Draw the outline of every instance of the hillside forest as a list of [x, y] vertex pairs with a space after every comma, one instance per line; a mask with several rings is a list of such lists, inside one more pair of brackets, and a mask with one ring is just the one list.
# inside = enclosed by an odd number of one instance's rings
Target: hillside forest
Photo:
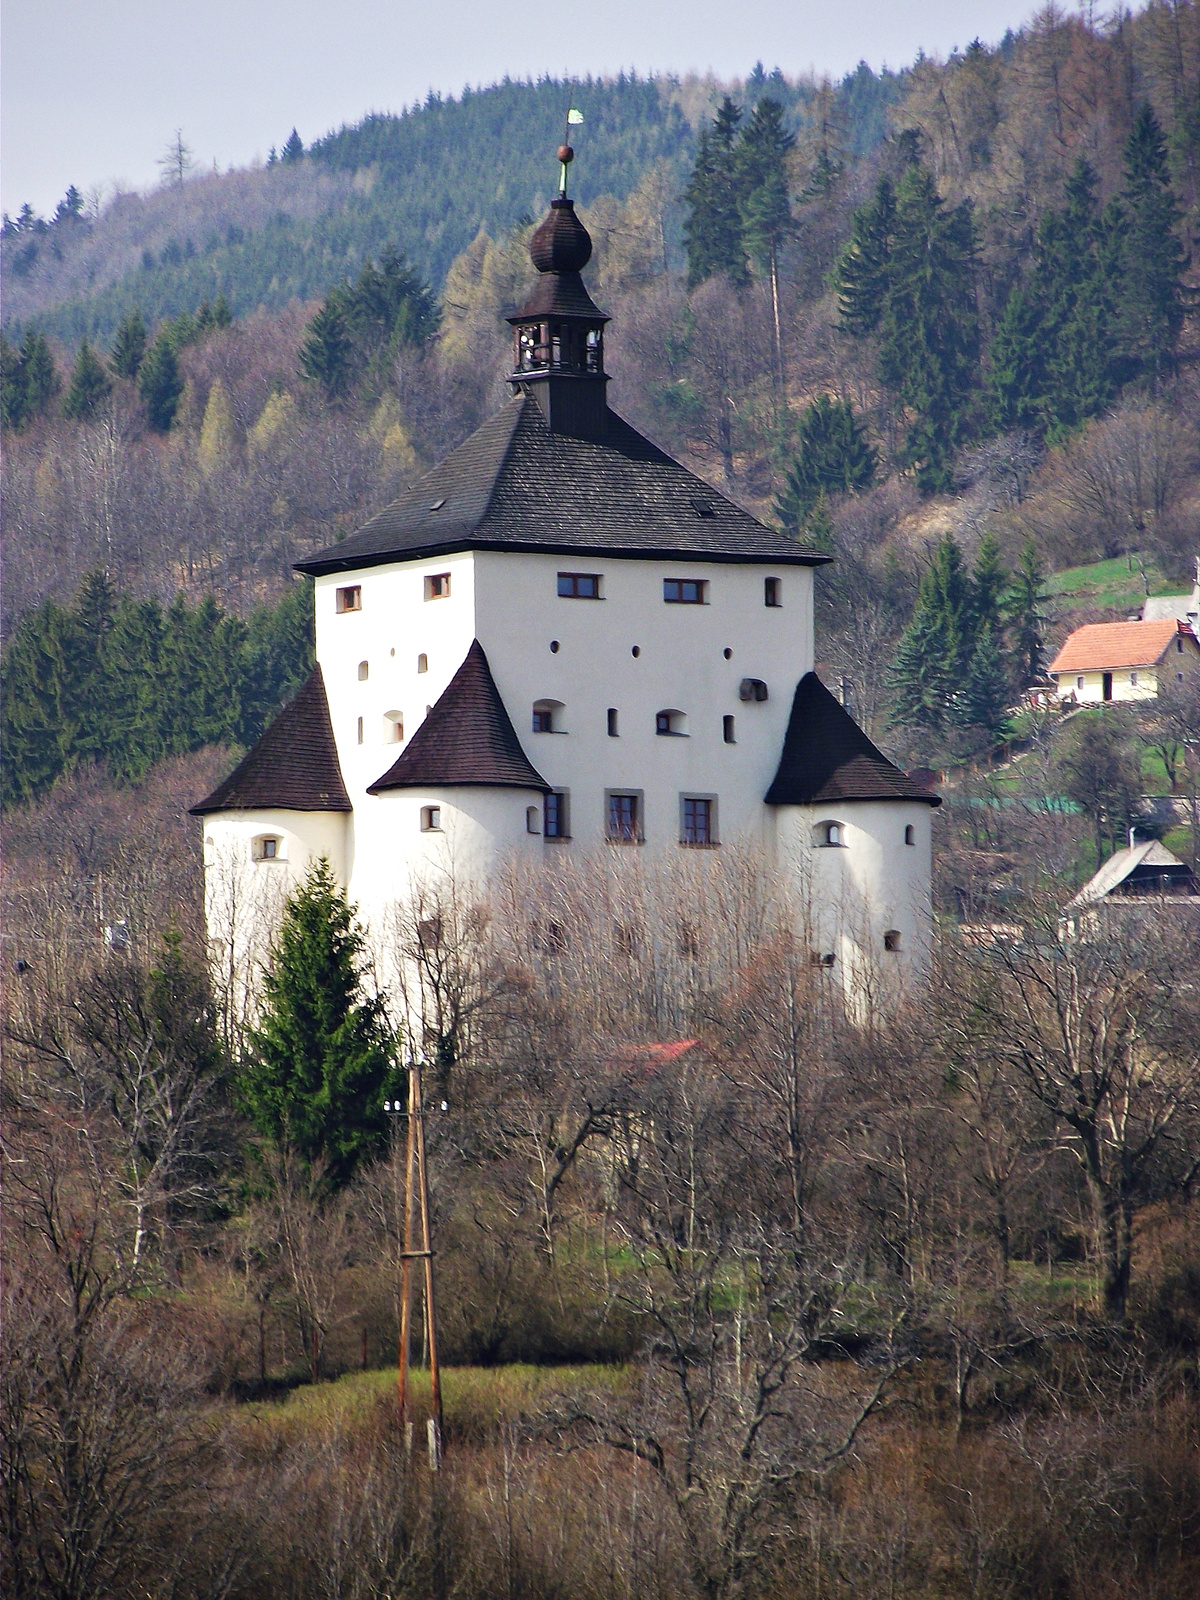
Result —
[[[1200, 1033], [1197, 929], [1184, 917], [1063, 941], [1062, 904], [1137, 827], [1200, 866], [1200, 701], [1194, 688], [1064, 716], [1038, 689], [1065, 633], [1190, 587], [1200, 538], [1200, 5], [1156, 0], [1106, 18], [1047, 6], [999, 43], [835, 83], [784, 76], [503, 82], [312, 138], [288, 129], [261, 168], [202, 172], [179, 134], [154, 194], [66, 195], [51, 219], [26, 209], [2, 223], [5, 632], [2, 678], [5, 1270], [0, 1377], [0, 1586], [17, 1600], [449, 1600], [1185, 1600], [1200, 1588]], [[356, 528], [504, 403], [511, 311], [529, 286], [528, 236], [550, 197], [565, 108], [583, 109], [571, 179], [596, 249], [586, 277], [604, 310], [611, 404], [753, 514], [836, 556], [817, 576], [817, 670], [890, 756], [942, 785], [934, 822], [935, 963], [928, 990], [906, 1007], [847, 1010], [805, 937], [803, 909], [747, 844], [620, 872], [599, 858], [477, 885], [416, 885], [369, 936], [324, 864], [287, 900], [227, 891], [229, 927], [258, 929], [253, 971], [206, 937], [201, 831], [191, 816], [312, 665], [312, 594], [291, 563]], [[430, 1325], [417, 1310], [414, 1438], [396, 1422], [407, 1062], [423, 1061], [446, 1434], [438, 1471], [425, 1450]]]

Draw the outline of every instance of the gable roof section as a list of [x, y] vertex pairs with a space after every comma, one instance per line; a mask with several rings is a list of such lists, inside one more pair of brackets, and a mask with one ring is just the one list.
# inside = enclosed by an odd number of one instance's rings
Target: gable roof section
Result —
[[550, 432], [535, 399], [521, 394], [504, 407], [421, 480], [349, 538], [296, 564], [299, 571], [319, 575], [467, 549], [482, 549], [800, 565], [820, 565], [832, 558], [769, 528], [664, 453], [610, 410], [606, 440], [600, 443]]
[[1104, 863], [1097, 872], [1067, 904], [1066, 909], [1080, 908], [1101, 901], [1137, 873], [1152, 876], [1156, 868], [1160, 874], [1194, 882], [1194, 876], [1183, 862], [1157, 840], [1152, 839], [1117, 851]]
[[201, 803], [191, 808], [190, 814], [201, 816], [215, 812], [235, 810], [281, 810], [351, 812], [352, 806], [343, 781], [328, 709], [321, 668], [317, 665], [295, 697], [287, 704], [231, 774]]
[[475, 639], [457, 673], [391, 768], [367, 790], [371, 794], [402, 788], [436, 788], [458, 786], [510, 787], [548, 792], [550, 787], [527, 759], [492, 676], [485, 652]]
[[851, 800], [916, 800], [940, 806], [940, 797], [922, 788], [885, 757], [813, 672], [808, 672], [797, 685], [778, 769], [764, 800], [770, 805], [811, 804]]
[[1157, 664], [1176, 635], [1195, 637], [1173, 617], [1163, 620], [1089, 624], [1072, 631], [1048, 669], [1051, 674], [1146, 667]]

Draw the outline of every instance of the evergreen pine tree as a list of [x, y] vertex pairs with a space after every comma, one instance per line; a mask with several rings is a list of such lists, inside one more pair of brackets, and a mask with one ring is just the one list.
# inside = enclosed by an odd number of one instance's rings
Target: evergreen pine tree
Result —
[[1121, 254], [1122, 266], [1120, 325], [1122, 350], [1135, 369], [1160, 374], [1173, 367], [1175, 350], [1184, 315], [1182, 276], [1186, 258], [1177, 235], [1181, 214], [1171, 186], [1165, 141], [1149, 103], [1139, 109], [1126, 146], [1122, 209], [1125, 225]]
[[63, 403], [64, 416], [78, 420], [91, 417], [111, 392], [112, 383], [104, 366], [85, 337], [80, 345], [67, 394]]
[[63, 769], [63, 744], [65, 697], [64, 633], [68, 615], [51, 601], [20, 619], [5, 650], [0, 678], [0, 721], [5, 733], [0, 745], [0, 772], [4, 805], [31, 799], [48, 787]]
[[0, 332], [0, 416], [4, 428], [19, 429], [26, 419], [24, 372], [19, 351]]
[[235, 736], [242, 745], [251, 745], [259, 736], [278, 707], [294, 695], [312, 669], [314, 654], [314, 585], [307, 579], [294, 583], [277, 605], [258, 607], [249, 619], [239, 699], [241, 720]]
[[145, 405], [150, 426], [157, 432], [168, 433], [173, 424], [184, 387], [170, 331], [168, 327], [161, 332], [147, 353], [138, 373], [138, 392]]
[[286, 163], [292, 163], [300, 160], [304, 154], [304, 146], [294, 126], [281, 151], [280, 159]]
[[35, 330], [29, 330], [22, 343], [20, 361], [21, 374], [20, 385], [25, 419], [46, 411], [61, 389], [61, 381], [48, 342], [43, 334]]
[[784, 244], [793, 229], [788, 172], [788, 159], [796, 140], [783, 126], [783, 109], [778, 101], [767, 98], [758, 103], [743, 133], [738, 152], [740, 184], [739, 200], [744, 248], [760, 274], [766, 277], [771, 288], [777, 382], [783, 384], [781, 323], [779, 293], [779, 257]]
[[1002, 613], [1005, 596], [1009, 583], [1009, 575], [1004, 567], [999, 543], [992, 533], [988, 532], [983, 537], [973, 565], [968, 613], [969, 617], [968, 626], [973, 640], [985, 625], [998, 631], [1002, 626]]
[[844, 330], [861, 338], [878, 330], [891, 284], [891, 259], [895, 228], [895, 196], [890, 179], [883, 177], [878, 181], [872, 201], [854, 211], [850, 239], [834, 268], [834, 280], [838, 295], [840, 322]]
[[1019, 687], [1025, 688], [1044, 677], [1046, 663], [1044, 635], [1045, 618], [1042, 608], [1045, 597], [1043, 591], [1044, 577], [1033, 540], [1029, 538], [1024, 545], [1005, 600], [1005, 613], [1012, 642], [1015, 669]]
[[725, 274], [736, 287], [746, 282], [746, 254], [739, 201], [738, 130], [742, 113], [726, 95], [711, 127], [701, 131], [696, 163], [684, 196], [689, 212], [684, 229], [688, 266], [688, 286], [693, 287], [717, 274]]
[[834, 494], [865, 489], [874, 481], [877, 457], [850, 402], [837, 401], [825, 393], [807, 407], [800, 420], [796, 456], [773, 508], [782, 527], [795, 533], [804, 522], [819, 493]]
[[981, 728], [994, 738], [1003, 733], [1007, 723], [1007, 714], [1010, 695], [1010, 684], [995, 629], [990, 621], [985, 620], [978, 630], [974, 649], [971, 655], [962, 684], [952, 702], [953, 719], [961, 726]]
[[382, 999], [363, 997], [367, 948], [352, 911], [325, 858], [320, 859], [287, 904], [263, 984], [261, 1019], [237, 1083], [242, 1106], [259, 1131], [280, 1147], [294, 1149], [305, 1161], [326, 1163], [326, 1181], [334, 1191], [349, 1182], [359, 1167], [386, 1149], [387, 1130], [382, 1101], [393, 1076], [395, 1044], [387, 1027]]
[[118, 375], [131, 381], [137, 378], [146, 351], [147, 331], [140, 310], [134, 309], [125, 316], [117, 330], [111, 352], [112, 367]]
[[332, 293], [310, 322], [306, 338], [299, 352], [299, 364], [304, 375], [321, 386], [327, 399], [334, 400], [344, 397], [350, 392], [359, 367], [356, 348], [348, 330], [346, 316], [339, 297]]
[[952, 537], [946, 535], [937, 548], [930, 566], [923, 575], [913, 616], [898, 645], [891, 673], [892, 699], [891, 726], [914, 725], [937, 731], [945, 726], [953, 699], [960, 687], [974, 651], [975, 642], [971, 625], [972, 586], [963, 566], [961, 552]]

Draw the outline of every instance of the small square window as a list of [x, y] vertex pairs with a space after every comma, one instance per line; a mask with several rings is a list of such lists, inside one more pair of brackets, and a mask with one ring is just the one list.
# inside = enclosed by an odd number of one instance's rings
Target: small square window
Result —
[[547, 839], [565, 839], [569, 837], [568, 794], [564, 791], [553, 791], [545, 795], [543, 807], [543, 836]]
[[551, 710], [535, 708], [532, 714], [532, 731], [536, 733], [548, 733], [553, 731], [553, 714]]
[[339, 587], [336, 592], [336, 610], [339, 614], [361, 610], [361, 585]]
[[262, 854], [264, 859], [275, 859], [277, 854], [278, 842], [276, 838], [269, 838], [263, 840]]
[[284, 857], [284, 853], [281, 839], [276, 836], [260, 836], [252, 841], [252, 854], [254, 859], [260, 861], [281, 861]]
[[884, 934], [884, 944], [885, 950], [892, 952], [899, 952], [902, 947], [902, 934], [898, 929], [887, 930]]
[[705, 604], [707, 584], [706, 580], [663, 579], [663, 598], [665, 603], [694, 604]]
[[636, 792], [610, 792], [607, 796], [607, 836], [610, 841], [622, 843], [636, 843], [641, 841], [641, 795]]
[[585, 574], [558, 572], [557, 577], [557, 593], [559, 597], [597, 599], [601, 598], [600, 591], [601, 577], [597, 574]]
[[427, 575], [424, 580], [425, 600], [449, 597], [451, 580], [449, 572], [441, 574]]
[[442, 831], [441, 818], [441, 811], [439, 806], [426, 806], [421, 809], [421, 831], [425, 832]]
[[764, 605], [769, 608], [777, 608], [781, 606], [781, 580], [776, 577], [766, 577], [764, 581]]
[[690, 846], [707, 846], [715, 843], [715, 806], [712, 797], [697, 797], [683, 796], [682, 801], [681, 824], [681, 843]]

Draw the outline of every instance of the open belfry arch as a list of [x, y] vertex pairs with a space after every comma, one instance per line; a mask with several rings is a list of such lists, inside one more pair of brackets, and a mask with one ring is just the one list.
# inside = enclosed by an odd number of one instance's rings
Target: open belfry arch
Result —
[[566, 861], [748, 846], [793, 887], [814, 959], [858, 996], [896, 996], [927, 967], [930, 944], [930, 814], [937, 801], [885, 758], [814, 674], [813, 573], [829, 556], [763, 524], [643, 437], [608, 405], [604, 315], [581, 278], [593, 245], [564, 186], [530, 240], [534, 289], [513, 315], [512, 397], [457, 449], [354, 534], [296, 565], [315, 580], [316, 669], [302, 690], [229, 777], [193, 811], [203, 819], [210, 936], [228, 961], [263, 944], [232, 925], [230, 907], [276, 906], [316, 857], [326, 855], [369, 928], [382, 929], [414, 884], [444, 875], [481, 886], [506, 862], [553, 873]]

